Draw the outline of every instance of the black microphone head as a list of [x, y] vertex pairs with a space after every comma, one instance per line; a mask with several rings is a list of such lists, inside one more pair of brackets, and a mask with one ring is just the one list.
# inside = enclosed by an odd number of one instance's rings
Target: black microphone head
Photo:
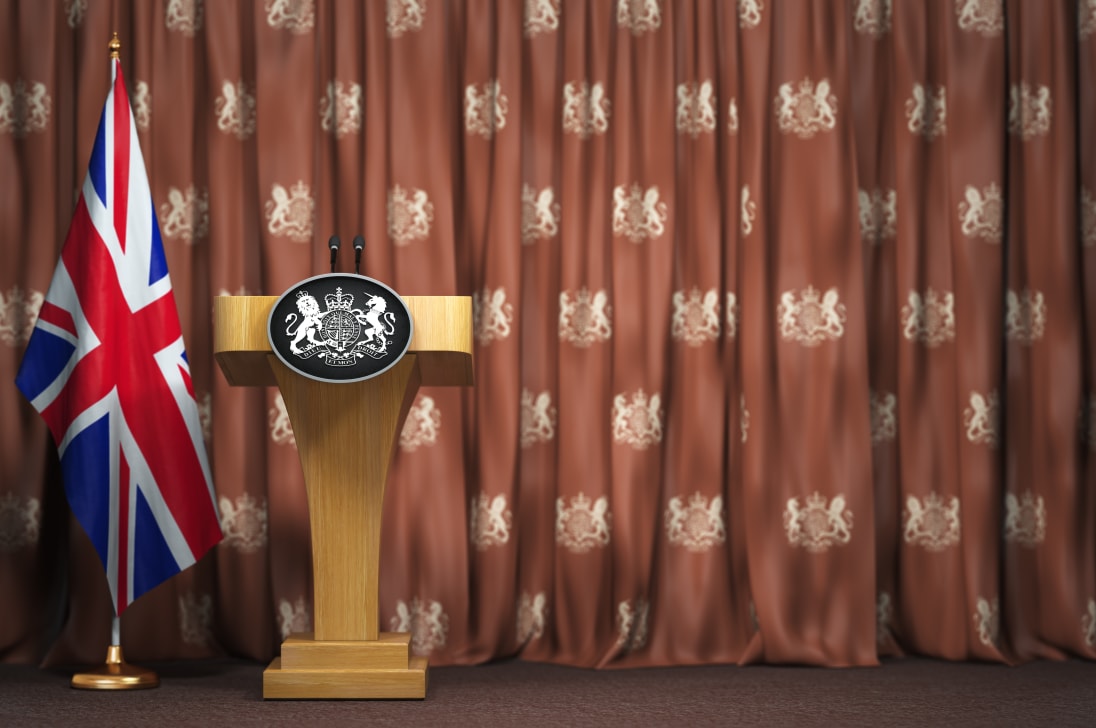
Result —
[[332, 235], [329, 240], [329, 247], [333, 252], [339, 250], [341, 243], [340, 238], [336, 235]]
[[364, 248], [365, 242], [363, 236], [358, 235], [353, 238], [353, 245], [355, 249], [359, 251]]

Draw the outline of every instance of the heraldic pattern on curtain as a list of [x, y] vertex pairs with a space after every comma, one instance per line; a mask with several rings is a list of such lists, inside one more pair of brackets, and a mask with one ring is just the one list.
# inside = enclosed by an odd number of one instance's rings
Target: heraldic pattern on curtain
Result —
[[211, 356], [214, 295], [278, 295], [298, 280], [327, 271], [327, 236], [366, 236], [364, 272], [407, 295], [471, 295], [475, 308], [475, 388], [421, 390], [402, 432], [386, 495], [380, 592], [381, 628], [413, 631], [413, 648], [439, 666], [509, 657], [600, 667], [737, 662], [851, 666], [905, 654], [1006, 663], [1096, 655], [1096, 0], [803, 0], [498, 0], [16, 1], [0, 9], [0, 424], [0, 659], [60, 664], [101, 662], [111, 623], [111, 604], [96, 553], [67, 510], [52, 441], [13, 380], [70, 220], [109, 79], [107, 40], [117, 30], [204, 423], [225, 541], [200, 563], [133, 604], [122, 623], [126, 655], [139, 660], [227, 655], [268, 660], [288, 633], [311, 628], [311, 565], [307, 503], [292, 429], [276, 389], [229, 388]]

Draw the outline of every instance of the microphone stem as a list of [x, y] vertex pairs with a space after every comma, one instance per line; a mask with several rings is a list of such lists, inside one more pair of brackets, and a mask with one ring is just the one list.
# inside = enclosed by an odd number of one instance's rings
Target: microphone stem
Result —
[[338, 236], [332, 235], [328, 243], [330, 251], [330, 258], [331, 274], [335, 273], [335, 269], [340, 241]]
[[353, 243], [355, 250], [355, 273], [360, 275], [360, 262], [365, 243], [364, 238], [360, 235], [354, 237]]

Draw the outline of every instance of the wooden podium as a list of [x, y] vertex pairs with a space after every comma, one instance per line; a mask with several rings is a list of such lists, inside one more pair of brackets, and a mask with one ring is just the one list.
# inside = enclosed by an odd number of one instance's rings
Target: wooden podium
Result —
[[282, 644], [281, 654], [264, 670], [263, 695], [265, 699], [425, 698], [428, 659], [410, 655], [410, 634], [379, 631], [378, 581], [382, 506], [388, 468], [400, 430], [420, 385], [463, 386], [473, 384], [472, 311], [470, 297], [403, 297], [415, 325], [408, 352], [390, 369], [373, 378], [347, 383], [322, 382], [304, 376], [287, 367], [272, 352], [267, 333], [268, 318], [277, 296], [220, 296], [214, 298], [214, 355], [230, 386], [279, 386], [291, 422], [303, 468], [309, 506], [314, 570], [314, 633], [291, 634]]

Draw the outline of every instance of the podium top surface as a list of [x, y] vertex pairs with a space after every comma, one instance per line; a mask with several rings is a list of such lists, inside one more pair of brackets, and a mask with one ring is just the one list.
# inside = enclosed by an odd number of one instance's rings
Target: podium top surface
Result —
[[[402, 296], [414, 322], [414, 332], [407, 354], [416, 354], [424, 386], [464, 386], [473, 384], [472, 315], [471, 298], [466, 296]], [[267, 332], [268, 318], [278, 296], [216, 296], [214, 300], [214, 355], [230, 386], [278, 386], [268, 359], [275, 356], [271, 348]]]

